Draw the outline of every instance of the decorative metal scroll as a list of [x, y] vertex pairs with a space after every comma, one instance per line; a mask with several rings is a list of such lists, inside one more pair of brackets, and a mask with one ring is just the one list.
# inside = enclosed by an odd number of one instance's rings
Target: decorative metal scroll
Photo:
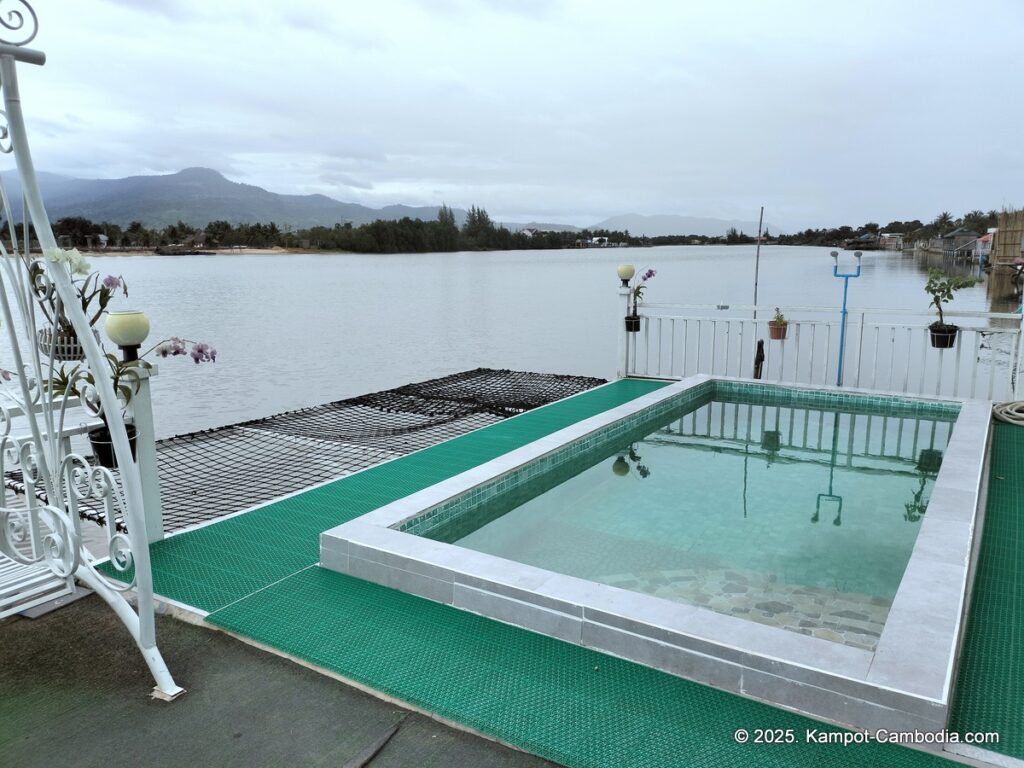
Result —
[[38, 31], [38, 20], [34, 9], [25, 0], [0, 0], [0, 42], [16, 46], [24, 46], [31, 42], [35, 37]]
[[[12, 468], [21, 470], [26, 493], [16, 496], [0, 485], [0, 551], [8, 558], [27, 567], [46, 566], [56, 577], [78, 579], [97, 592], [118, 614], [136, 641], [156, 681], [154, 696], [169, 699], [182, 693], [161, 658], [155, 638], [152, 579], [139, 470], [133, 460], [108, 361], [84, 311], [72, 275], [86, 266], [80, 254], [58, 248], [42, 201], [27, 140], [16, 73], [16, 61], [42, 61], [41, 53], [0, 46], [0, 86], [5, 104], [0, 131], [0, 149], [13, 153], [24, 196], [24, 221], [19, 240], [6, 190], [0, 185], [7, 243], [0, 239], [0, 333], [7, 348], [0, 359], [0, 476]], [[107, 468], [94, 466], [72, 449], [70, 421], [75, 408], [83, 408], [87, 416], [102, 418], [109, 429], [121, 476], [120, 486]], [[36, 35], [37, 19], [28, 3], [0, 0], [0, 40], [9, 45], [24, 45]], [[83, 545], [79, 506], [104, 506], [108, 520], [121, 519], [127, 524], [127, 534], [107, 525], [106, 551], [98, 558]], [[136, 594], [137, 610], [125, 598], [129, 589]], [[38, 253], [31, 248], [30, 230], [38, 239]], [[117, 573], [121, 579], [109, 578], [99, 564]], [[66, 351], [72, 341], [78, 352]], [[82, 359], [65, 362], [68, 355]]]

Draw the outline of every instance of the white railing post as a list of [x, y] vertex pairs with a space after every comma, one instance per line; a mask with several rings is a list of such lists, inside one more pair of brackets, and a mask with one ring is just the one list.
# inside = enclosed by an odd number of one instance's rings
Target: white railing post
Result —
[[619, 309], [617, 321], [618, 329], [617, 378], [625, 378], [629, 373], [629, 364], [628, 360], [629, 350], [629, 334], [626, 329], [625, 319], [629, 314], [629, 299], [631, 291], [628, 287], [622, 286], [619, 290]]
[[141, 368], [138, 372], [138, 389], [132, 397], [128, 409], [136, 434], [136, 462], [138, 466], [141, 482], [147, 541], [151, 543], [162, 540], [165, 535], [163, 521], [155, 438], [155, 431], [152, 408], [150, 378], [158, 373], [157, 367], [147, 370]]

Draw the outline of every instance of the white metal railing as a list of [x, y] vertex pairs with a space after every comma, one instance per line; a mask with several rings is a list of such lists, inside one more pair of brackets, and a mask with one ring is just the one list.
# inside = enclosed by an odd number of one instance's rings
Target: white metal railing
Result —
[[707, 407], [685, 414], [650, 439], [656, 441], [674, 435], [694, 439], [707, 439], [712, 446], [720, 447], [723, 441], [760, 446], [766, 430], [776, 430], [779, 436], [777, 450], [787, 450], [811, 456], [826, 456], [834, 452], [833, 464], [852, 468], [857, 460], [865, 464], [886, 460], [890, 469], [895, 462], [913, 466], [918, 461], [922, 449], [944, 450], [950, 439], [954, 422], [923, 417], [850, 413], [838, 420], [833, 413], [814, 408], [757, 404], [712, 402]]
[[[757, 306], [641, 304], [639, 333], [628, 333], [619, 325], [626, 342], [620, 344], [621, 368], [627, 375], [660, 378], [681, 378], [695, 373], [753, 378], [757, 341], [764, 340], [764, 358], [761, 376], [765, 381], [825, 385], [837, 385], [841, 317], [838, 308], [806, 307], [781, 307], [789, 322], [785, 341], [770, 340], [768, 325], [774, 314], [775, 307]], [[936, 315], [900, 309], [850, 309], [847, 318], [842, 386], [915, 394], [1005, 400], [1021, 396], [1022, 316], [1016, 313], [944, 312], [948, 320], [962, 326], [954, 347], [946, 350], [931, 347], [929, 325]]]

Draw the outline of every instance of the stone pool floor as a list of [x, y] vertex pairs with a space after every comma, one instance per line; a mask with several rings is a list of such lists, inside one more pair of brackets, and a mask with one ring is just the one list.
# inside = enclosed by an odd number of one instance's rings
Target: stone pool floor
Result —
[[891, 606], [891, 600], [871, 595], [782, 583], [773, 575], [738, 569], [716, 569], [700, 568], [617, 575], [597, 578], [606, 584], [706, 608], [728, 615], [871, 651], [875, 649]]

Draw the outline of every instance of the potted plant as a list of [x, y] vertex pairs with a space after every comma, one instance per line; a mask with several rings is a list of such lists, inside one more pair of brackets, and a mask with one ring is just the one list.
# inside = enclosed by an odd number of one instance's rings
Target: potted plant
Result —
[[641, 321], [638, 312], [638, 305], [642, 301], [647, 282], [656, 275], [655, 269], [647, 269], [631, 287], [631, 312], [625, 317], [625, 328], [628, 333], [636, 333], [640, 331]]
[[918, 488], [913, 493], [911, 501], [904, 504], [905, 510], [904, 519], [909, 522], [918, 522], [925, 515], [928, 505], [928, 499], [924, 498], [924, 494], [928, 478], [927, 473], [922, 472], [920, 476]]
[[923, 449], [920, 453], [916, 464], [916, 468], [920, 475], [918, 488], [913, 492], [912, 500], [904, 505], [905, 509], [904, 519], [910, 522], [918, 522], [926, 512], [928, 504], [928, 499], [924, 498], [924, 493], [928, 479], [939, 472], [943, 458], [943, 451], [936, 449]]
[[[173, 337], [158, 343], [134, 360], [122, 360], [112, 353], [105, 355], [113, 381], [114, 389], [121, 401], [122, 410], [127, 407], [140, 385], [140, 371], [148, 371], [154, 366], [144, 358], [152, 354], [161, 357], [183, 356], [188, 353], [196, 364], [216, 361], [217, 352], [209, 344]], [[56, 369], [48, 385], [55, 395], [74, 395], [95, 383], [94, 373], [80, 364], [67, 369]], [[111, 469], [117, 466], [108, 423], [111, 414], [100, 413], [103, 423], [87, 432], [97, 463]], [[134, 425], [125, 425], [134, 459], [136, 454]], [[192, 345], [191, 350], [185, 349], [188, 344]]]
[[[59, 298], [47, 276], [43, 262], [35, 259], [28, 267], [32, 290], [43, 313], [49, 324], [37, 331], [37, 344], [41, 352], [57, 362], [79, 361], [84, 358], [84, 351], [76, 332], [64, 312]], [[98, 272], [88, 273], [89, 265], [77, 249], [65, 250], [58, 249], [47, 253], [48, 260], [66, 263], [73, 274], [85, 276], [72, 281], [81, 302], [81, 306], [90, 326], [94, 326], [103, 315], [111, 299], [119, 289], [127, 297], [127, 286], [122, 277], [109, 275], [101, 280]], [[94, 336], [99, 340], [98, 332], [94, 331]]]
[[651, 473], [650, 468], [641, 463], [643, 458], [639, 455], [634, 446], [631, 445], [626, 455], [620, 454], [615, 460], [612, 465], [612, 470], [615, 475], [620, 476], [629, 476], [635, 464], [637, 472], [641, 479], [645, 479], [649, 477]]
[[765, 430], [762, 435], [762, 439], [761, 444], [763, 449], [770, 453], [777, 453], [781, 448], [781, 430]]
[[771, 340], [786, 340], [789, 321], [784, 316], [779, 307], [776, 307], [773, 319], [768, 322], [769, 336]]
[[934, 348], [947, 349], [954, 346], [959, 330], [957, 325], [945, 323], [942, 305], [952, 300], [954, 292], [977, 284], [981, 280], [973, 277], [950, 276], [935, 268], [929, 270], [925, 291], [933, 299], [928, 306], [934, 306], [938, 313], [938, 320], [929, 325], [931, 344]]
[[920, 453], [916, 465], [918, 471], [926, 473], [937, 473], [941, 467], [943, 456], [943, 451], [935, 449], [923, 449]]

